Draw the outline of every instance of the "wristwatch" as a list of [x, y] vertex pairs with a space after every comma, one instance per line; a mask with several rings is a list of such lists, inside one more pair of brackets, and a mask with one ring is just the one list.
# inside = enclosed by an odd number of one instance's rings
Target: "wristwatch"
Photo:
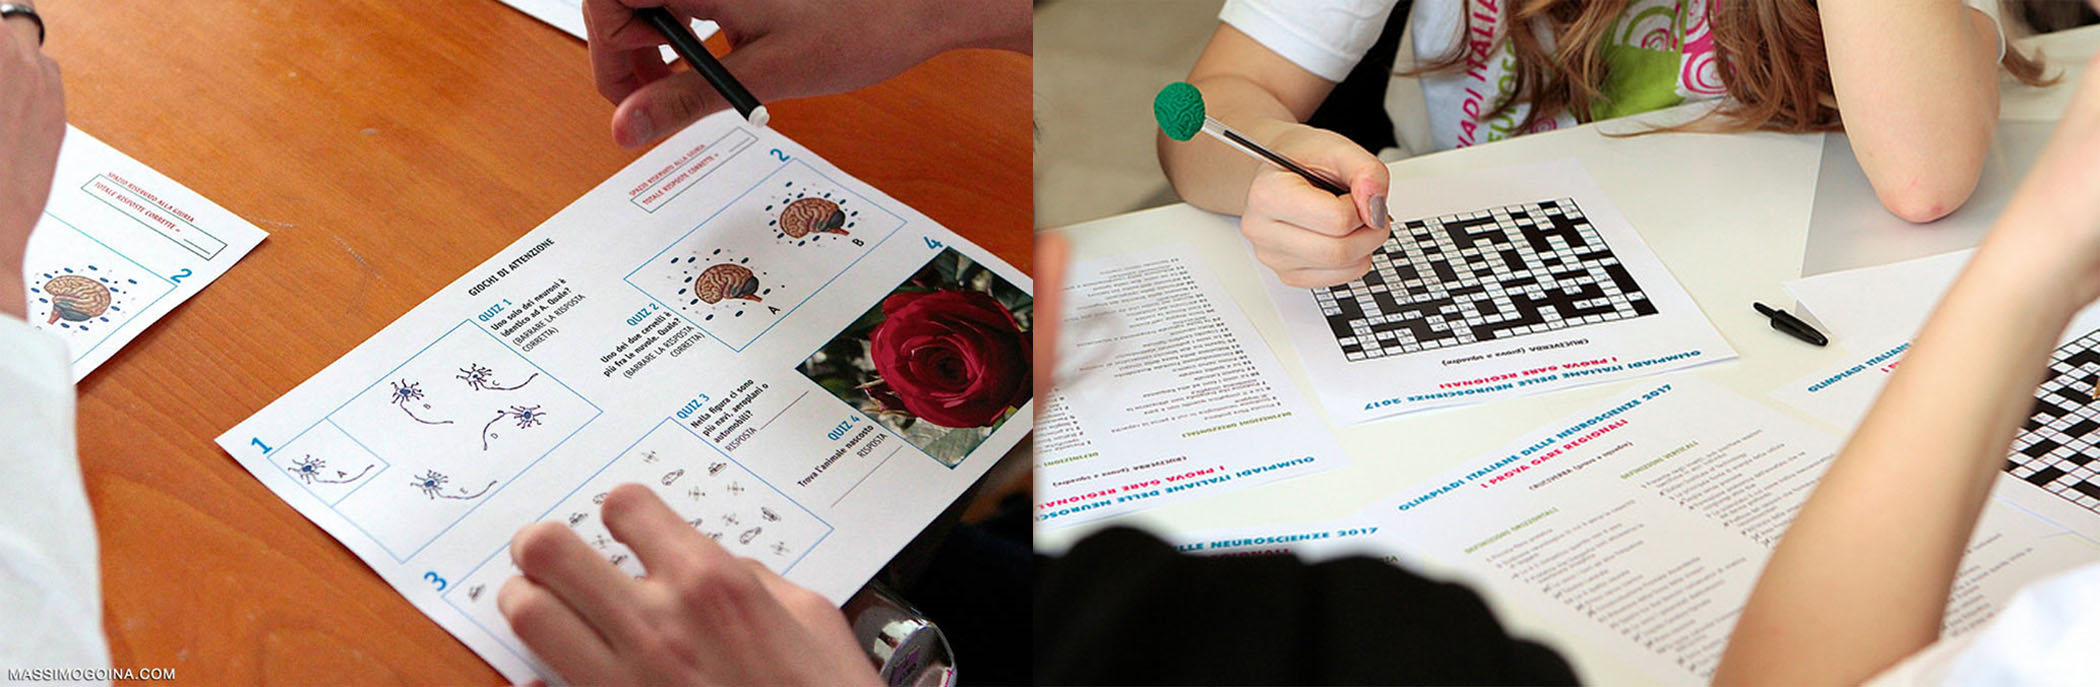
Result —
[[845, 604], [842, 608], [857, 639], [875, 667], [882, 682], [889, 687], [951, 687], [955, 684], [955, 664], [951, 646], [938, 626], [884, 586], [871, 582]]

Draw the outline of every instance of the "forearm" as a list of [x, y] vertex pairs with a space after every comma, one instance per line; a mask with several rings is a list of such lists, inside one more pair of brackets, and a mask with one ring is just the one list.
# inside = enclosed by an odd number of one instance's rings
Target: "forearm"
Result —
[[1979, 251], [1919, 335], [1914, 347], [1778, 545], [1742, 615], [1715, 682], [1739, 684], [1856, 684], [1935, 641], [1955, 572], [2015, 429], [2031, 406], [2033, 381], [2079, 303], [2065, 286], [2077, 280], [2071, 266], [2027, 247], [2049, 243], [2003, 240], [2003, 228]]
[[1854, 152], [1885, 208], [1909, 221], [1930, 221], [1954, 211], [1973, 193], [1994, 129], [1998, 110], [1997, 29], [1992, 19], [1953, 0], [1830, 0], [1819, 4], [1827, 56], [1837, 102]]
[[[1229, 24], [1221, 24], [1190, 73], [1188, 81], [1202, 92], [1206, 114], [1262, 144], [1273, 147], [1282, 135], [1302, 126], [1336, 84], [1295, 65]], [[1186, 201], [1204, 209], [1227, 214], [1242, 214], [1249, 186], [1263, 163], [1204, 133], [1182, 143], [1158, 134], [1158, 152], [1162, 167], [1178, 194]]]
[[984, 48], [1032, 54], [1033, 18], [1032, 4], [1023, 0], [973, 0], [966, 2], [953, 2], [949, 0], [914, 0], [912, 7], [921, 19], [917, 22], [926, 36], [935, 37], [938, 44], [932, 54], [951, 49]]
[[24, 263], [19, 250], [0, 249], [0, 317], [27, 318], [27, 301], [23, 283]]
[[[1211, 136], [1200, 134], [1186, 142], [1174, 141], [1162, 133], [1157, 135], [1159, 159], [1170, 182], [1182, 199], [1198, 207], [1215, 212], [1237, 215], [1244, 209], [1248, 188], [1263, 163]], [[1282, 131], [1297, 125], [1298, 119], [1269, 92], [1246, 78], [1234, 74], [1192, 78], [1191, 83], [1203, 91], [1207, 114], [1232, 127], [1259, 143], [1270, 144]]]

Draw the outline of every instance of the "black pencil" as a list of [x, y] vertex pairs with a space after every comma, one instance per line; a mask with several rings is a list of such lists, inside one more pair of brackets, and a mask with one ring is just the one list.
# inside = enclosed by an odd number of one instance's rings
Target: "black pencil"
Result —
[[764, 127], [770, 116], [763, 104], [737, 81], [733, 75], [713, 56], [696, 36], [666, 9], [658, 7], [635, 10], [636, 14], [653, 26], [670, 44], [672, 48], [698, 72], [752, 125]]

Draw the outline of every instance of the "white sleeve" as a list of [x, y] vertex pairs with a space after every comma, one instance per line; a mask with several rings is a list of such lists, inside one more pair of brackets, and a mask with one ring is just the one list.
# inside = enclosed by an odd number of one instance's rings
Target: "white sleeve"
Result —
[[1352, 70], [1377, 40], [1397, 0], [1227, 0], [1220, 12], [1220, 21], [1233, 27], [1298, 66], [1327, 80], [1339, 82]]
[[2002, 0], [1962, 0], [1965, 5], [1987, 15], [1995, 25], [1997, 41], [1997, 60], [2002, 62], [2007, 50], [2007, 41], [2002, 14]]
[[1873, 685], [2065, 685], [2092, 684], [2100, 658], [2091, 648], [2100, 645], [2100, 565], [2090, 565], [2024, 587], [1984, 628], [1965, 636], [1937, 643], [1869, 682]]
[[1973, 632], [1964, 636], [1942, 640], [1907, 658], [1893, 667], [1867, 681], [1864, 687], [1922, 687], [1948, 684], [1947, 679], [1953, 663], [1974, 644], [1974, 640], [1980, 632]]
[[0, 316], [0, 438], [0, 528], [0, 667], [66, 669], [109, 667], [109, 654], [103, 631], [97, 540], [75, 448], [75, 399], [66, 345], [13, 317]]

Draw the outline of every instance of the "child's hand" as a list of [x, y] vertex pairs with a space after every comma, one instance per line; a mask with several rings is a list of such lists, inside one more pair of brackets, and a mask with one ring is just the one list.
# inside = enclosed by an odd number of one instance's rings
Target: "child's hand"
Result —
[[498, 606], [518, 636], [569, 683], [603, 685], [877, 685], [873, 664], [859, 648], [840, 611], [821, 595], [790, 583], [755, 561], [740, 559], [686, 523], [647, 487], [626, 483], [612, 490], [603, 503], [603, 521], [614, 537], [631, 548], [647, 570], [646, 578], [630, 578], [559, 521], [526, 526], [513, 540], [509, 551], [525, 576], [511, 578], [499, 591]]
[[1269, 165], [1257, 174], [1249, 188], [1240, 226], [1259, 259], [1287, 285], [1302, 288], [1320, 288], [1346, 283], [1364, 275], [1371, 267], [1373, 254], [1390, 235], [1386, 205], [1389, 184], [1388, 169], [1382, 161], [1338, 133], [1297, 125], [1271, 143], [1271, 149], [1348, 186], [1351, 194], [1339, 197], [1322, 190], [1295, 174]]

